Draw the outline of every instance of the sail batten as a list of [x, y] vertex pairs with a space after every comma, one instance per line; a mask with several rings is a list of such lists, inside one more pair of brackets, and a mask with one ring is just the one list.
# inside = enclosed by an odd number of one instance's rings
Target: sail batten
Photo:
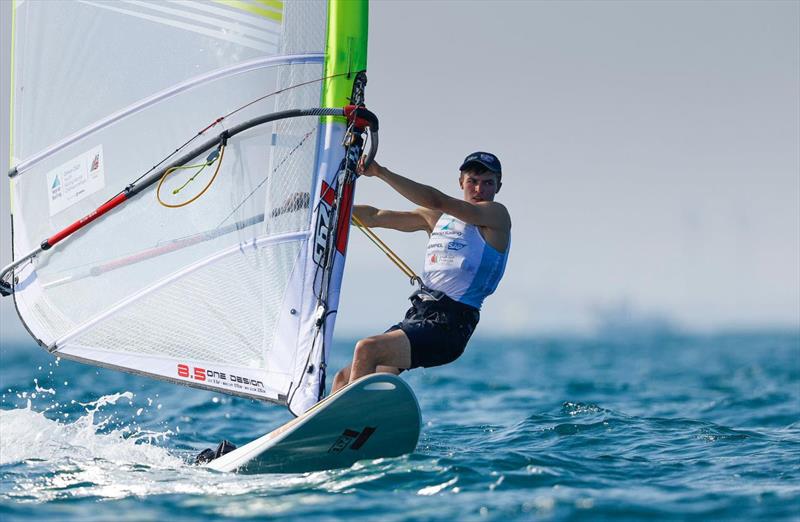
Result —
[[89, 136], [122, 119], [187, 90], [217, 80], [267, 67], [273, 67], [281, 65], [310, 64], [321, 64], [325, 58], [323, 52], [292, 55], [264, 57], [220, 69], [198, 77], [192, 78], [139, 101], [123, 109], [89, 125], [70, 136], [33, 155], [18, 162], [9, 174], [12, 178], [25, 172], [37, 163], [70, 145]]
[[185, 267], [135, 294], [128, 297], [119, 303], [112, 305], [100, 315], [89, 320], [85, 323], [70, 331], [54, 342], [55, 346], [64, 345], [72, 339], [90, 329], [105, 319], [164, 287], [173, 283], [177, 280], [205, 267], [213, 264], [226, 257], [240, 253], [246, 249], [259, 249], [271, 245], [278, 245], [284, 243], [305, 241], [309, 237], [309, 232], [295, 232], [281, 235], [256, 238], [251, 242], [232, 246], [227, 249], [214, 254], [209, 258], [201, 260], [192, 265]]

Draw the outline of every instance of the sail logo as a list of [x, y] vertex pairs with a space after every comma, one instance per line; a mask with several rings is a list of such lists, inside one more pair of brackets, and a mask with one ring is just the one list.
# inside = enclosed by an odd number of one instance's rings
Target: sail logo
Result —
[[[42, 187], [45, 191], [48, 199], [49, 213], [51, 217], [75, 205], [80, 203], [88, 197], [103, 190], [105, 186], [104, 169], [104, 158], [101, 144], [68, 160], [45, 174], [46, 184]], [[86, 210], [85, 203], [83, 209]]]
[[98, 152], [94, 157], [90, 169], [90, 173], [92, 173], [98, 170], [100, 166], [100, 155]]
[[56, 175], [51, 186], [51, 201], [61, 197], [62, 195], [61, 185], [61, 181], [60, 176]]
[[[332, 232], [334, 225], [333, 221], [334, 205], [337, 189], [323, 180], [321, 190], [318, 214], [315, 229], [314, 239], [313, 261], [321, 267], [329, 245], [329, 236]], [[352, 205], [353, 187], [352, 183], [346, 183], [343, 188], [339, 205], [340, 211], [336, 222], [335, 250], [344, 256], [348, 238], [350, 215]]]
[[315, 230], [315, 236], [313, 254], [313, 260], [318, 266], [322, 266], [323, 259], [327, 250], [331, 222], [332, 206], [322, 197], [320, 203]]
[[340, 453], [349, 447], [350, 449], [355, 451], [360, 449], [372, 435], [376, 431], [376, 427], [365, 427], [362, 431], [358, 431], [346, 428], [333, 444], [328, 450], [328, 453]]
[[229, 374], [215, 370], [198, 367], [190, 367], [188, 364], [177, 364], [177, 375], [180, 377], [224, 387], [231, 388], [243, 388], [247, 391], [263, 391], [264, 385], [262, 381], [250, 378]]

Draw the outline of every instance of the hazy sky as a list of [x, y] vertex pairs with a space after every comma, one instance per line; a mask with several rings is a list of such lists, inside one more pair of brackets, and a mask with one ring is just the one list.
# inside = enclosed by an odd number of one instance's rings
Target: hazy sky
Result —
[[[626, 311], [643, 318], [662, 318], [696, 330], [800, 325], [800, 6], [800, 2], [375, 2], [371, 5], [368, 104], [381, 118], [381, 162], [393, 170], [458, 196], [457, 169], [465, 154], [479, 149], [497, 153], [504, 165], [504, 186], [498, 197], [511, 211], [513, 244], [506, 275], [495, 295], [486, 300], [478, 334], [488, 335], [590, 330], [609, 310]], [[339, 335], [368, 335], [401, 319], [411, 288], [400, 272], [360, 234], [353, 232], [338, 319]], [[401, 209], [411, 207], [378, 180], [360, 180], [356, 202]], [[417, 271], [421, 268], [426, 236], [379, 232]], [[9, 263], [8, 183], [1, 183], [1, 263]], [[3, 2], [2, 100], [7, 100], [9, 2]], [[8, 297], [0, 305], [4, 338], [22, 331]], [[8, 165], [8, 126], [3, 124], [1, 165]], [[2, 102], [0, 121], [8, 121], [8, 103]]]

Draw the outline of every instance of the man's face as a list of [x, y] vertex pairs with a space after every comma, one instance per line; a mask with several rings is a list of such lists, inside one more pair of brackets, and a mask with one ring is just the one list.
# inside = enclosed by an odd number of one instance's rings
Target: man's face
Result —
[[478, 203], [484, 201], [493, 201], [498, 188], [498, 178], [497, 174], [489, 172], [482, 174], [478, 174], [468, 171], [462, 171], [459, 181], [460, 185], [464, 192], [464, 200], [471, 203]]

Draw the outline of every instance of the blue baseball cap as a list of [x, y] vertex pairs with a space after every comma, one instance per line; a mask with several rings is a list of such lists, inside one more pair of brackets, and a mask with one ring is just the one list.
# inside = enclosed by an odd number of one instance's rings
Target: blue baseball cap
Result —
[[482, 165], [491, 171], [498, 174], [502, 172], [500, 160], [493, 154], [479, 151], [471, 154], [466, 157], [459, 169], [460, 171], [464, 171], [468, 164], [477, 163]]

